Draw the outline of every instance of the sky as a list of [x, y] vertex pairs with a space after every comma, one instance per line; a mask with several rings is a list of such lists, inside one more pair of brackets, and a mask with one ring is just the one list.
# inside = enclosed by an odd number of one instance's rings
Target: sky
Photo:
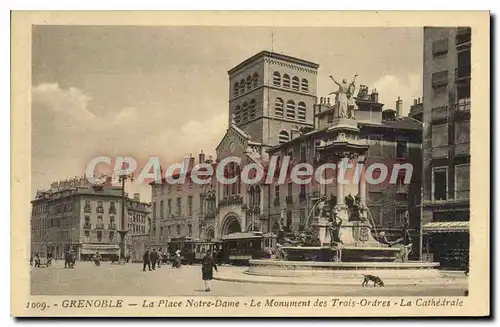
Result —
[[[227, 71], [249, 57], [263, 50], [270, 50], [314, 62], [319, 64], [318, 83], [318, 98], [336, 90], [328, 76], [349, 79], [358, 73], [357, 84], [365, 84], [371, 89], [376, 88], [384, 108], [394, 108], [398, 95], [403, 101], [406, 114], [415, 97], [422, 97], [422, 28], [258, 27], [207, 27], [71, 26], [34, 26], [33, 30], [32, 59], [32, 196], [39, 189], [47, 189], [52, 182], [75, 176], [82, 176], [90, 159], [97, 156], [130, 156], [143, 160], [153, 156], [159, 157], [162, 165], [178, 162], [191, 153], [196, 157], [200, 150], [215, 156], [215, 148], [227, 129], [229, 88]], [[133, 183], [127, 186], [127, 193], [140, 192], [142, 200], [151, 201], [150, 186]]]

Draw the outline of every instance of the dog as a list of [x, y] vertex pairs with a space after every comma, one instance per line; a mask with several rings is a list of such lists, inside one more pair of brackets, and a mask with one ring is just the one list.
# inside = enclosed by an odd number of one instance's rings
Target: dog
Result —
[[363, 288], [364, 286], [368, 286], [368, 284], [371, 280], [374, 284], [374, 287], [379, 286], [379, 287], [383, 287], [385, 286], [383, 281], [378, 277], [373, 275], [367, 275], [363, 274], [364, 279], [362, 284]]

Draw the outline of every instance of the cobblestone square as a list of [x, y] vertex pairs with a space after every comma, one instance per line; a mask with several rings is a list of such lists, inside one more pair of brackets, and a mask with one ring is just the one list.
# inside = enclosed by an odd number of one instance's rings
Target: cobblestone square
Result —
[[[262, 296], [463, 296], [465, 289], [463, 285], [439, 285], [411, 287], [389, 286], [383, 288], [361, 287], [361, 278], [359, 288], [348, 286], [344, 287], [334, 286], [267, 284], [231, 282], [212, 280], [211, 292], [205, 292], [201, 274], [201, 266], [183, 266], [178, 270], [165, 265], [154, 271], [142, 271], [142, 263], [131, 263], [124, 265], [112, 265], [108, 262], [103, 262], [99, 268], [89, 262], [77, 262], [75, 269], [65, 269], [63, 261], [58, 261], [50, 268], [31, 268], [31, 295], [116, 296]], [[235, 275], [244, 271], [244, 267], [221, 266], [216, 274]]]

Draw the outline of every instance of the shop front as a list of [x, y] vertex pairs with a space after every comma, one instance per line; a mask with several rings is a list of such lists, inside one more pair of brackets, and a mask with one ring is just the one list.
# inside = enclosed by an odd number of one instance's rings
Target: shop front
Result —
[[80, 260], [85, 261], [90, 261], [95, 253], [99, 252], [103, 261], [109, 261], [115, 259], [119, 256], [119, 245], [111, 244], [82, 244], [80, 252]]
[[441, 221], [439, 222], [430, 222], [422, 226], [424, 254], [428, 261], [432, 261], [439, 262], [442, 269], [458, 269], [463, 270], [469, 266], [469, 248], [470, 244], [469, 229], [469, 221], [449, 221], [447, 222]]

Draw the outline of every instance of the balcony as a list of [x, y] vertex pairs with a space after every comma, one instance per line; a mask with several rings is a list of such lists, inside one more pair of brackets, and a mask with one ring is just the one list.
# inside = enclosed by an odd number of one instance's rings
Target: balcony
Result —
[[86, 229], [91, 229], [92, 227], [93, 226], [89, 223], [84, 223], [84, 224], [83, 228]]
[[293, 197], [291, 196], [287, 196], [286, 199], [286, 204], [293, 204]]
[[96, 229], [104, 229], [104, 224], [102, 223], [97, 223], [96, 225]]
[[111, 230], [116, 230], [116, 223], [111, 223], [108, 225], [108, 229]]
[[96, 212], [99, 213], [104, 213], [104, 208], [102, 207], [97, 207]]
[[84, 213], [91, 213], [92, 211], [90, 206], [85, 206], [84, 209]]

